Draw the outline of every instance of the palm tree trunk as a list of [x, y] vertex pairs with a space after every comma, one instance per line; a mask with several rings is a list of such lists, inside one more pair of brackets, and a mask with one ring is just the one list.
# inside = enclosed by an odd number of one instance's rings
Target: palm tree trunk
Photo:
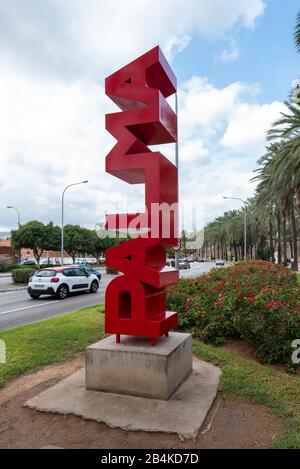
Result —
[[298, 259], [297, 232], [297, 228], [295, 214], [294, 202], [292, 202], [291, 211], [291, 227], [292, 231], [293, 249], [293, 258], [294, 260], [292, 264], [291, 269], [293, 271], [298, 271]]
[[258, 254], [259, 238], [259, 223], [257, 219], [256, 222], [256, 234], [255, 251], [255, 259], [258, 259]]
[[286, 267], [287, 263], [287, 241], [286, 222], [286, 212], [284, 211], [282, 211], [282, 225], [283, 243], [283, 263]]
[[242, 253], [242, 249], [240, 245], [238, 247], [238, 251], [239, 255], [237, 256], [239, 256], [239, 260], [242, 260], [243, 256]]
[[290, 254], [291, 256], [289, 257], [293, 258], [294, 257], [293, 254], [293, 244], [292, 240], [289, 241], [290, 247]]
[[278, 250], [277, 248], [278, 254], [278, 264], [282, 264], [282, 256], [281, 239], [281, 216], [280, 211], [278, 208], [276, 215], [277, 221], [278, 239]]
[[296, 191], [296, 207], [299, 218], [300, 218], [300, 191], [298, 191], [300, 190]]
[[269, 228], [270, 246], [270, 258], [271, 262], [274, 262], [274, 247], [273, 230], [273, 226], [272, 215], [272, 211], [269, 215]]
[[235, 260], [236, 261], [238, 260], [238, 256], [237, 247], [235, 243], [235, 240], [233, 243], [234, 254]]

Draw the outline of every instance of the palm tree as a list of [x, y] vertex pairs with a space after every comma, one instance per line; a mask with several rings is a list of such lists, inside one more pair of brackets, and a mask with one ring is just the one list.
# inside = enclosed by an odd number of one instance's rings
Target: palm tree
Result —
[[[298, 153], [300, 141], [295, 124], [295, 114], [294, 112], [289, 122], [289, 115], [284, 115], [284, 117], [275, 123], [269, 133], [269, 139], [274, 141], [268, 146], [265, 155], [259, 161], [260, 166], [257, 171], [258, 175], [254, 178], [260, 181], [257, 188], [258, 195], [257, 199], [259, 203], [272, 207], [272, 214], [270, 214], [270, 234], [272, 230], [273, 212], [276, 216], [278, 245], [278, 260], [281, 264], [281, 231], [283, 235], [283, 251], [284, 263], [286, 263], [287, 247], [286, 248], [287, 238], [286, 228], [288, 217], [292, 232], [294, 259], [293, 270], [298, 270], [297, 255], [297, 222], [295, 216], [295, 203], [296, 197], [299, 197], [300, 182]], [[270, 237], [270, 246], [272, 251], [271, 235]], [[277, 137], [283, 137], [280, 141]]]
[[272, 129], [268, 132], [269, 139], [276, 143], [272, 144], [277, 146], [275, 150], [270, 164], [273, 180], [273, 190], [281, 197], [283, 208], [289, 214], [291, 225], [294, 263], [292, 267], [294, 270], [298, 270], [297, 253], [298, 255], [298, 222], [296, 215], [300, 218], [300, 106], [296, 103], [286, 103], [288, 111], [287, 113], [282, 113], [282, 117], [274, 123]]
[[300, 52], [300, 11], [297, 15], [296, 20], [296, 24], [294, 34], [294, 38], [296, 47], [298, 52]]

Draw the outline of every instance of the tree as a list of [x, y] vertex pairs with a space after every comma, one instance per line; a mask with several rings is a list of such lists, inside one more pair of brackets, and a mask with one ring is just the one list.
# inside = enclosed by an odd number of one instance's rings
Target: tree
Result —
[[120, 240], [115, 238], [112, 238], [108, 237], [107, 232], [104, 230], [97, 229], [99, 230], [90, 230], [89, 235], [89, 248], [88, 252], [91, 254], [98, 260], [101, 255], [105, 253], [106, 249], [112, 247], [120, 242]]
[[52, 222], [46, 225], [39, 221], [34, 220], [22, 225], [16, 230], [12, 232], [12, 245], [15, 250], [25, 248], [32, 249], [33, 253], [39, 267], [41, 256], [45, 250], [58, 250], [60, 245], [60, 229], [58, 226], [54, 226]]
[[77, 256], [83, 256], [90, 251], [91, 247], [90, 230], [89, 230], [78, 225], [66, 225], [64, 228], [64, 247], [68, 254], [71, 256], [74, 264]]

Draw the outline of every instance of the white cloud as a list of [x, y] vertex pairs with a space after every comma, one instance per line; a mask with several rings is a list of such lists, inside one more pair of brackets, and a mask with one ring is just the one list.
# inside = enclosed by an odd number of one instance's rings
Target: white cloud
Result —
[[[5, 228], [14, 227], [15, 215], [5, 208], [10, 203], [21, 210], [22, 222], [34, 218], [60, 223], [61, 191], [68, 183], [88, 179], [88, 185], [71, 188], [66, 195], [66, 221], [93, 227], [105, 210], [114, 211], [112, 206], [127, 195], [130, 201], [142, 200], [144, 186], [130, 186], [104, 172], [105, 156], [115, 142], [104, 128], [104, 114], [115, 108], [103, 92], [103, 77], [159, 42], [171, 58], [188, 46], [191, 37], [198, 35], [220, 37], [238, 22], [244, 27], [253, 27], [257, 18], [263, 13], [264, 2], [260, 0], [189, 0], [138, 0], [101, 2], [97, 0], [89, 0], [88, 4], [83, 0], [29, 0], [25, 1], [0, 2], [0, 225]], [[214, 193], [221, 193], [233, 177], [232, 188], [237, 187], [239, 174], [244, 188], [250, 169], [249, 163], [234, 160], [223, 166], [221, 177], [217, 167], [228, 158], [225, 135], [221, 146], [219, 140], [238, 116], [233, 109], [247, 103], [243, 97], [254, 92], [255, 87], [238, 81], [219, 89], [205, 79], [195, 76], [186, 82], [179, 91], [180, 123], [181, 190], [187, 201], [201, 196], [212, 217], [217, 206]], [[173, 147], [162, 151], [168, 155], [174, 154]]]
[[[47, 221], [52, 220], [59, 224], [61, 191], [68, 183], [88, 179], [88, 185], [70, 189], [66, 195], [66, 221], [91, 226], [98, 222], [105, 211], [115, 212], [114, 205], [128, 196], [130, 202], [143, 199], [144, 186], [131, 186], [105, 173], [105, 156], [115, 142], [104, 128], [104, 114], [112, 109], [112, 105], [105, 96], [103, 88], [94, 82], [80, 81], [71, 83], [35, 83], [14, 75], [4, 74], [0, 78], [0, 123], [2, 131], [0, 135], [0, 167], [1, 181], [0, 190], [2, 226], [13, 226], [15, 217], [4, 207], [10, 203], [20, 208], [23, 220], [37, 218]], [[217, 88], [204, 78], [194, 77], [183, 85], [179, 92], [180, 100], [179, 119], [181, 188], [182, 199], [189, 205], [194, 201], [202, 201], [208, 218], [220, 214], [220, 207], [226, 208], [222, 194], [250, 196], [254, 187], [248, 182], [264, 142], [265, 132], [271, 122], [278, 117], [282, 104], [277, 102], [261, 105], [248, 102], [256, 88], [240, 82], [233, 83], [223, 88]], [[161, 151], [172, 158], [175, 150], [162, 145]]]
[[265, 3], [261, 0], [203, 0], [167, 0], [111, 0], [107, 2], [96, 0], [63, 0], [27, 0], [23, 2], [18, 0], [0, 3], [0, 64], [25, 69], [29, 73], [34, 72], [47, 79], [51, 76], [69, 79], [80, 74], [96, 77], [102, 76], [116, 67], [122, 65], [139, 54], [159, 43], [167, 52], [173, 42], [179, 52], [186, 43], [189, 36], [197, 34], [215, 37], [220, 37], [235, 24], [239, 23], [245, 27], [253, 27], [257, 19], [264, 11]]
[[220, 60], [225, 63], [232, 62], [238, 59], [240, 52], [238, 47], [236, 43], [232, 38], [230, 41], [230, 48], [228, 49], [223, 50], [220, 55]]
[[217, 88], [208, 82], [206, 78], [195, 76], [182, 85], [182, 90], [179, 95], [180, 109], [180, 114], [179, 118], [182, 126], [183, 137], [186, 137], [194, 133], [196, 129], [200, 127], [206, 134], [213, 135], [224, 123], [224, 119], [227, 119], [228, 115], [238, 102], [239, 96], [249, 88], [246, 84], [239, 82], [235, 82], [221, 89]]
[[222, 144], [227, 147], [236, 150], [263, 151], [265, 143], [266, 133], [274, 121], [279, 118], [281, 112], [282, 112], [286, 109], [284, 104], [277, 101], [275, 101], [270, 104], [258, 105], [251, 105], [247, 103], [240, 103], [235, 109], [231, 121], [230, 121], [222, 139]]
[[195, 139], [186, 140], [180, 148], [180, 152], [181, 158], [185, 163], [190, 162], [196, 162], [200, 163], [209, 160], [209, 150], [204, 147], [202, 140], [198, 138], [193, 138]]
[[185, 35], [181, 36], [174, 36], [169, 39], [166, 43], [164, 49], [165, 54], [168, 60], [171, 61], [173, 60], [174, 56], [181, 52], [188, 46], [191, 41], [191, 36]]
[[[250, 85], [246, 83], [236, 82], [222, 88], [218, 88], [210, 83], [204, 77], [194, 77], [184, 84], [179, 92], [179, 109], [180, 135], [183, 141], [180, 147], [181, 190], [182, 198], [188, 206], [194, 200], [201, 201], [204, 207], [206, 219], [210, 219], [230, 208], [227, 201], [222, 200], [223, 195], [241, 197], [245, 199], [253, 194], [255, 186], [250, 180], [257, 161], [263, 152], [266, 141], [266, 133], [272, 122], [280, 116], [280, 112], [284, 110], [284, 104], [277, 101], [267, 104], [261, 104], [253, 103], [259, 92], [257, 84]], [[233, 207], [238, 208], [238, 204]]]
[[[144, 186], [130, 186], [105, 173], [104, 164], [105, 156], [115, 142], [104, 129], [104, 114], [111, 109], [111, 104], [104, 94], [103, 88], [93, 82], [80, 82], [70, 84], [36, 83], [6, 74], [0, 77], [0, 124], [3, 131], [0, 136], [1, 162], [0, 166], [1, 176], [0, 196], [3, 203], [1, 213], [1, 226], [13, 226], [14, 220], [13, 214], [3, 208], [9, 203], [20, 207], [23, 221], [35, 217], [46, 221], [51, 219], [59, 223], [61, 191], [68, 183], [88, 179], [89, 185], [70, 189], [66, 196], [66, 222], [78, 222], [90, 226], [98, 222], [105, 210], [115, 212], [114, 204], [128, 196], [130, 201], [142, 200]], [[248, 182], [264, 143], [265, 132], [272, 121], [277, 118], [283, 105], [277, 102], [262, 105], [252, 104], [247, 101], [255, 88], [243, 83], [234, 83], [223, 88], [217, 88], [203, 78], [195, 77], [183, 85], [180, 95], [180, 160], [182, 200], [189, 204], [194, 200], [203, 202], [207, 217], [215, 216], [226, 206], [221, 196], [225, 194], [249, 197], [255, 187]], [[162, 147], [161, 151], [172, 158], [174, 150]]]

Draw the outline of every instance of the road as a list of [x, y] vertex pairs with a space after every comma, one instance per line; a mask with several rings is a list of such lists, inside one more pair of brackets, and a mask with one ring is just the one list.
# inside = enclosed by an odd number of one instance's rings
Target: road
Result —
[[[37, 300], [31, 299], [26, 290], [22, 290], [6, 292], [0, 292], [0, 330], [5, 330], [22, 325], [39, 321], [63, 314], [85, 307], [104, 303], [105, 293], [106, 288], [113, 277], [103, 277], [97, 294], [84, 293], [80, 294], [75, 294], [62, 301], [56, 300], [54, 297], [44, 296]], [[210, 271], [216, 264], [208, 262], [206, 263], [191, 263], [191, 269], [180, 271], [180, 278], [186, 278], [196, 277]]]

